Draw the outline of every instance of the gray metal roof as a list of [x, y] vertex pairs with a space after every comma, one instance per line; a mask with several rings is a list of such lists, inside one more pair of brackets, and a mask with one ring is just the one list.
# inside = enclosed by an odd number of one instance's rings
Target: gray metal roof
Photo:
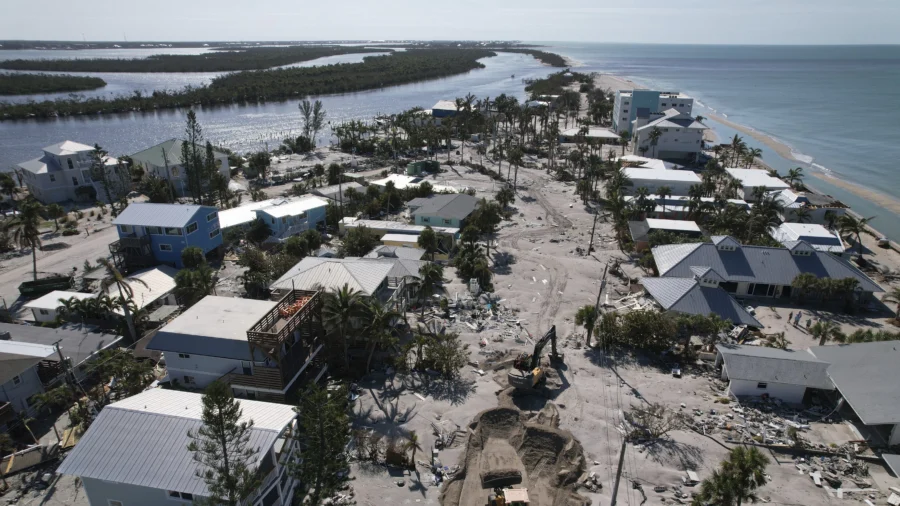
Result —
[[[870, 292], [883, 292], [882, 288], [858, 269], [845, 260], [826, 253], [814, 252], [808, 256], [792, 255], [790, 250], [782, 248], [755, 246], [739, 246], [733, 251], [719, 250], [715, 244], [705, 243], [694, 243], [657, 246], [652, 251], [659, 274], [664, 277], [693, 277], [692, 267], [711, 267], [729, 282], [746, 282], [782, 285], [790, 285], [795, 277], [801, 273], [810, 273], [820, 278], [828, 277], [835, 279], [853, 278], [857, 279], [862, 290]], [[715, 237], [719, 244], [734, 239]]]
[[[202, 496], [208, 496], [207, 486], [196, 474], [201, 467], [187, 447], [191, 440], [186, 433], [201, 428], [201, 394], [161, 389], [153, 389], [105, 407], [75, 447], [66, 457], [57, 471], [64, 474], [162, 490], [172, 490]], [[254, 459], [271, 448], [283, 429], [289, 425], [296, 415], [291, 406], [247, 400], [239, 400], [243, 420], [253, 420], [248, 446], [259, 450]]]
[[4, 384], [23, 372], [27, 370], [43, 360], [56, 356], [56, 351], [53, 346], [4, 340], [0, 340], [0, 385]]
[[52, 328], [4, 323], [0, 323], [0, 333], [9, 332], [11, 336], [11, 341], [39, 344], [51, 346], [59, 340], [59, 348], [64, 356], [71, 359], [73, 366], [77, 366], [89, 358], [94, 354], [116, 345], [121, 341], [122, 337], [112, 334], [103, 333], [96, 326], [73, 324], [69, 324], [56, 328]]
[[394, 271], [399, 260], [390, 258], [376, 259], [347, 258], [347, 259], [315, 257], [305, 257], [277, 280], [270, 285], [271, 289], [288, 289], [293, 288], [306, 290], [339, 288], [346, 284], [351, 288], [366, 295], [373, 295], [378, 289], [388, 276], [395, 276]]
[[206, 214], [218, 211], [215, 207], [195, 205], [144, 203], [131, 203], [123, 212], [119, 214], [112, 223], [116, 225], [173, 227], [183, 228], [194, 219], [195, 215], [202, 211], [202, 219], [205, 220]]
[[478, 204], [478, 199], [472, 196], [465, 194], [446, 195], [442, 194], [440, 195], [435, 195], [426, 199], [415, 199], [419, 207], [411, 214], [414, 216], [435, 216], [444, 219], [454, 219], [463, 220], [473, 212]]
[[900, 455], [886, 453], [882, 453], [881, 456], [887, 465], [889, 467], [896, 477], [900, 477]]
[[217, 296], [206, 296], [188, 310], [160, 329], [146, 347], [151, 350], [184, 353], [242, 360], [250, 360], [251, 356], [246, 333], [253, 325], [276, 306], [276, 302]]
[[[170, 139], [154, 146], [148, 148], [132, 155], [131, 158], [136, 162], [141, 162], [159, 167], [169, 166], [182, 164], [181, 152], [183, 141], [176, 139]], [[224, 156], [223, 152], [214, 151], [215, 155]], [[206, 149], [202, 146], [201, 149]], [[165, 152], [165, 157], [162, 153]]]
[[664, 309], [681, 313], [705, 316], [714, 313], [736, 325], [747, 325], [762, 328], [762, 324], [745, 310], [735, 299], [721, 288], [706, 287], [702, 286], [693, 278], [643, 278], [641, 282], [648, 294], [652, 296]]
[[400, 246], [381, 245], [376, 247], [365, 256], [365, 258], [396, 258], [410, 260], [421, 260], [426, 254], [424, 249]]
[[816, 358], [807, 350], [783, 350], [769, 347], [740, 345], [721, 343], [716, 346], [718, 351], [723, 357], [727, 373], [729, 379], [777, 383], [795, 385], [802, 385], [813, 388], [832, 390], [833, 386], [826, 373], [829, 364]]
[[900, 376], [900, 341], [884, 341], [880, 342], [819, 346], [812, 347], [808, 350], [817, 358], [831, 364], [827, 372], [834, 384], [862, 421], [866, 424], [900, 424]]

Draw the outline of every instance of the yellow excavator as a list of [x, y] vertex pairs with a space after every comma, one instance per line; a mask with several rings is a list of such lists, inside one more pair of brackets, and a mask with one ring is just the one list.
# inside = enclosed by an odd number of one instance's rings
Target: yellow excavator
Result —
[[502, 489], [498, 488], [494, 489], [494, 493], [489, 495], [488, 506], [530, 506], [527, 489], [523, 488], [510, 488]]
[[549, 356], [551, 363], [562, 363], [563, 355], [557, 352], [556, 333], [555, 324], [541, 339], [536, 341], [532, 353], [524, 352], [514, 360], [513, 367], [508, 374], [508, 382], [510, 386], [522, 389], [529, 389], [537, 387], [546, 380], [546, 373], [540, 366], [541, 353], [547, 344], [551, 342], [551, 352]]

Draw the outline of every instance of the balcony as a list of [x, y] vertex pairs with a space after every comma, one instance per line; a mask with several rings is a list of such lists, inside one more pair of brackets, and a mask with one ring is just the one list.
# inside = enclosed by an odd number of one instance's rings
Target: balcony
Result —
[[299, 327], [305, 327], [306, 334], [314, 334], [313, 325], [320, 325], [319, 321], [313, 322], [313, 317], [319, 318], [322, 297], [319, 292], [302, 290], [292, 290], [279, 300], [277, 306], [260, 319], [247, 333], [251, 348], [255, 346], [261, 348], [268, 353], [276, 351], [287, 341], [289, 336]]
[[128, 250], [133, 250], [144, 251], [145, 247], [149, 249], [151, 243], [150, 236], [146, 235], [139, 237], [132, 233], [131, 235], [123, 236], [109, 245], [109, 249], [111, 253], [128, 253]]

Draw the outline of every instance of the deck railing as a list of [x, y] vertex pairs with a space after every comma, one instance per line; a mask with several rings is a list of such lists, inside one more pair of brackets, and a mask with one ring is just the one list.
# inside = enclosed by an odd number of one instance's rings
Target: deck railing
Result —
[[[314, 316], [318, 315], [322, 298], [319, 292], [303, 290], [292, 290], [279, 300], [275, 308], [261, 318], [247, 333], [251, 346], [259, 346], [267, 350], [272, 349], [278, 349], [298, 327], [306, 321], [311, 321]], [[303, 301], [303, 305], [298, 310], [294, 310], [297, 303]]]

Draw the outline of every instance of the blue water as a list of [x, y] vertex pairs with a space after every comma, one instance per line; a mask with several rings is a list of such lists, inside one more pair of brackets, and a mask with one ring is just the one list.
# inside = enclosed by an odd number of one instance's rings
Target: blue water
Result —
[[[788, 145], [795, 151], [796, 160], [784, 159], [754, 139], [715, 122], [707, 121], [725, 142], [737, 132], [750, 146], [764, 149], [763, 159], [781, 172], [799, 166], [872, 189], [900, 201], [900, 127], [894, 116], [900, 109], [900, 46], [715, 46], [564, 43], [544, 42], [551, 50], [575, 60], [581, 72], [597, 71], [626, 77], [643, 86], [668, 91], [680, 91], [696, 98], [694, 114], [703, 115], [707, 107], [733, 122], [751, 127]], [[888, 236], [900, 240], [900, 215], [880, 208], [861, 197], [818, 178], [807, 177], [808, 184], [843, 200], [861, 214], [868, 216], [878, 215], [873, 225]]]

